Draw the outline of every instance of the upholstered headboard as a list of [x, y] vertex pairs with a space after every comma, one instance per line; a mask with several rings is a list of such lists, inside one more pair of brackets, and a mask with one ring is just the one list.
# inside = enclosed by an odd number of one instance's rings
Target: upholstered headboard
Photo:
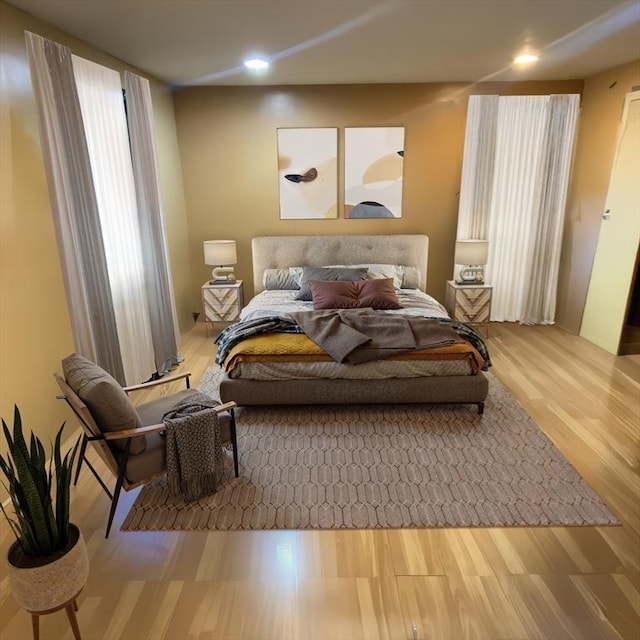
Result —
[[254, 290], [256, 294], [263, 290], [262, 277], [265, 269], [284, 268], [295, 266], [317, 266], [343, 264], [362, 264], [366, 263], [391, 264], [417, 267], [420, 271], [420, 289], [424, 291], [426, 287], [428, 248], [428, 237], [424, 235], [352, 235], [350, 236], [269, 236], [257, 237], [252, 240], [253, 274]]

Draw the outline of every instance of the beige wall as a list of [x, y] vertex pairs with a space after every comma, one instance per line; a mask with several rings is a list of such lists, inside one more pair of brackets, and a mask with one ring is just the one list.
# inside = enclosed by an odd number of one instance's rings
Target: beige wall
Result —
[[572, 180], [568, 200], [562, 251], [558, 292], [557, 323], [572, 333], [579, 333], [599, 231], [607, 193], [609, 178], [615, 150], [617, 132], [626, 93], [634, 86], [640, 85], [640, 60], [605, 71], [586, 79], [584, 90]]
[[[211, 273], [203, 263], [202, 240], [229, 238], [238, 240], [239, 263], [236, 274], [245, 280], [246, 294], [251, 294], [250, 239], [258, 235], [423, 233], [430, 236], [430, 245], [427, 290], [440, 300], [444, 299], [445, 283], [452, 275], [467, 98], [470, 93], [531, 94], [582, 93], [582, 81], [489, 84], [471, 87], [451, 84], [420, 84], [259, 87], [196, 87], [180, 89], [175, 94], [176, 115], [188, 213], [193, 280], [192, 285], [194, 309], [200, 309], [199, 288]], [[397, 125], [405, 127], [405, 146], [403, 215], [402, 219], [336, 220], [280, 220], [278, 205], [276, 128], [281, 127], [338, 127], [342, 143], [344, 127]]]
[[[0, 414], [11, 424], [14, 404], [19, 406], [26, 424], [47, 441], [66, 418], [77, 429], [69, 409], [55, 398], [57, 391], [52, 372], [60, 369], [60, 360], [74, 348], [47, 189], [24, 39], [24, 30], [29, 30], [70, 46], [74, 53], [118, 70], [137, 70], [5, 4], [0, 2], [0, 244]], [[190, 274], [185, 213], [171, 93], [158, 82], [153, 82], [152, 87], [160, 163], [170, 248], [181, 326], [185, 330], [191, 326]]]

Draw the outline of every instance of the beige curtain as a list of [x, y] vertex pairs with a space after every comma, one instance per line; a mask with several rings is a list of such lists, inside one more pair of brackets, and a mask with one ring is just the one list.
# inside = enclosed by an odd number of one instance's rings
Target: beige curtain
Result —
[[122, 360], [126, 383], [133, 384], [149, 379], [156, 370], [143, 265], [141, 240], [127, 124], [119, 72], [74, 55], [73, 60], [74, 75], [83, 119], [83, 128], [87, 143], [109, 276], [109, 282], [118, 332], [118, 342]]
[[470, 96], [468, 105], [458, 219], [457, 240], [486, 239], [489, 211], [491, 204], [495, 158], [497, 117], [499, 96]]
[[81, 111], [73, 73], [72, 56], [70, 49], [32, 33], [26, 32], [26, 43], [34, 92], [38, 111], [41, 142], [56, 233], [61, 259], [69, 312], [77, 351], [106, 369], [121, 383], [126, 383], [118, 342], [118, 335], [105, 253], [88, 149], [84, 133]]
[[546, 96], [474, 96], [470, 97], [457, 235], [458, 239], [476, 238], [489, 240], [489, 253], [485, 280], [493, 286], [491, 321], [515, 321], [528, 324], [552, 324], [555, 320], [557, 284], [564, 215], [579, 109], [579, 95]]
[[153, 115], [148, 81], [132, 74], [126, 75], [129, 123], [125, 111], [120, 74], [115, 71], [71, 54], [70, 49], [28, 32], [26, 37], [34, 89], [40, 117], [41, 136], [66, 287], [77, 351], [101, 365], [123, 384], [134, 384], [165, 373], [182, 360], [177, 351], [177, 323], [163, 221], [153, 131]]
[[532, 222], [533, 232], [527, 262], [525, 279], [529, 283], [529, 292], [524, 303], [520, 321], [525, 324], [552, 323], [555, 319], [558, 274], [560, 261], [564, 218], [575, 140], [579, 110], [579, 95], [551, 95], [549, 99], [544, 127], [543, 146], [539, 155], [536, 173], [537, 181], [533, 199], [537, 204]]
[[182, 360], [178, 353], [178, 327], [163, 218], [159, 186], [160, 182], [156, 156], [151, 95], [148, 80], [126, 71], [124, 76], [131, 151], [137, 201], [137, 211], [142, 244], [142, 258], [146, 293], [156, 368], [159, 375], [164, 375]]

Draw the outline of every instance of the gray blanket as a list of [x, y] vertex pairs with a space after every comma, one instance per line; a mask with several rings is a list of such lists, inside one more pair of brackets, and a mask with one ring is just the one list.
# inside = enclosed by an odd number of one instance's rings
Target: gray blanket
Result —
[[180, 496], [187, 501], [192, 501], [215, 492], [217, 488], [217, 478], [223, 469], [223, 457], [217, 413], [214, 409], [219, 403], [208, 396], [199, 392], [195, 392], [174, 406], [163, 418], [166, 429], [167, 480], [171, 494]]
[[289, 313], [292, 320], [300, 326], [304, 333], [337, 362], [352, 365], [384, 358], [414, 350], [434, 348], [464, 342], [457, 332], [435, 320], [409, 315], [391, 315], [378, 314], [370, 309], [350, 309], [346, 310], [313, 311]]

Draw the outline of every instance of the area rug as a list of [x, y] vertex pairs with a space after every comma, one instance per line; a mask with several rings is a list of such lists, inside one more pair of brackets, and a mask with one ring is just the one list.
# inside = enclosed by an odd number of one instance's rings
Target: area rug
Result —
[[[365, 406], [244, 407], [237, 410], [238, 445], [240, 457], [240, 478], [233, 478], [230, 462], [226, 478], [214, 495], [189, 504], [170, 496], [164, 478], [143, 487], [122, 526], [122, 530], [211, 530], [385, 528], [583, 525], [611, 525], [619, 522], [497, 378], [490, 374], [490, 391], [482, 417], [470, 406], [389, 405]], [[219, 368], [208, 369], [199, 389], [217, 397]]]

